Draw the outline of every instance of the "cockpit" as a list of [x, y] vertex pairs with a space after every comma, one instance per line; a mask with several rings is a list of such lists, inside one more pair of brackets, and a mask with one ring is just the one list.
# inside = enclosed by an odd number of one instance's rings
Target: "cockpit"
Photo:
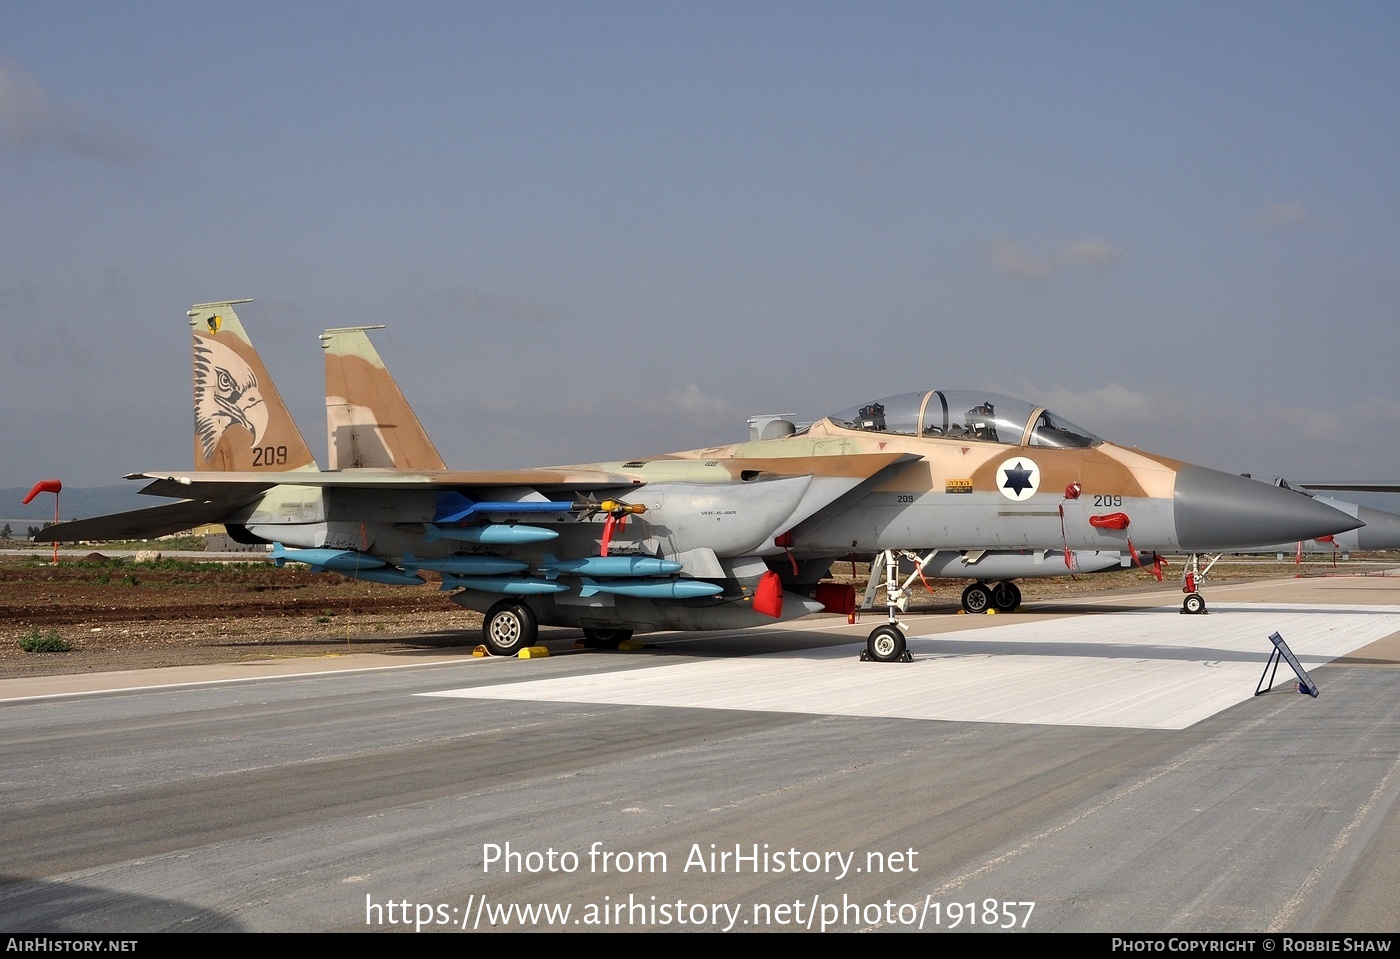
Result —
[[1009, 445], [1048, 448], [1086, 448], [1100, 444], [1104, 440], [1046, 409], [1012, 397], [983, 392], [934, 390], [886, 397], [834, 414], [830, 418], [836, 425], [855, 430], [921, 437], [944, 437]]

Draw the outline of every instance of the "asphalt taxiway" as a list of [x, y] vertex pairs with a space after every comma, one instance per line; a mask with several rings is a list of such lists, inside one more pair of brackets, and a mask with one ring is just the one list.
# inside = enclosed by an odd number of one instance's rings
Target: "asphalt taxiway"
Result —
[[[859, 663], [871, 616], [854, 626], [822, 618], [746, 633], [656, 634], [639, 653], [570, 652], [525, 661], [414, 654], [0, 681], [0, 798], [3, 802], [0, 931], [109, 932], [164, 930], [867, 929], [1097, 931], [1393, 931], [1400, 926], [1400, 578], [1342, 577], [1213, 588], [1208, 617], [1180, 616], [1172, 590], [1031, 606], [1016, 616], [909, 616], [911, 664]], [[1296, 694], [1285, 666], [1272, 693], [1252, 695], [1278, 630], [1322, 688], [1318, 699]]]

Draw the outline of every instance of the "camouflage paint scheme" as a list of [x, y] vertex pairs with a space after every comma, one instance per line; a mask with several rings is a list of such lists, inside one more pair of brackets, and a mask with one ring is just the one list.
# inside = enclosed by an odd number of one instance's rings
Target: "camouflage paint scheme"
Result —
[[194, 459], [196, 471], [281, 471], [317, 468], [314, 459], [232, 307], [243, 300], [226, 303], [198, 304], [189, 311], [189, 324], [193, 332], [194, 408], [195, 430]]
[[326, 398], [329, 470], [375, 467], [395, 469], [444, 470], [446, 465], [364, 331], [381, 327], [327, 329], [320, 338], [325, 355]]
[[[1191, 551], [1253, 546], [1331, 534], [1360, 526], [1358, 521], [1292, 491], [1105, 442], [1030, 404], [1003, 396], [927, 391], [863, 405], [902, 413], [904, 426], [842, 413], [784, 437], [609, 463], [503, 471], [448, 471], [363, 334], [332, 330], [326, 343], [329, 427], [337, 470], [319, 471], [233, 310], [234, 300], [193, 307], [196, 425], [196, 470], [130, 473], [149, 482], [142, 492], [179, 499], [177, 503], [50, 527], [41, 538], [65, 541], [162, 534], [205, 522], [222, 522], [240, 539], [365, 555], [408, 575], [417, 560], [491, 554], [527, 563], [527, 572], [453, 595], [455, 602], [487, 612], [486, 641], [498, 653], [529, 645], [540, 622], [599, 630], [736, 628], [804, 615], [822, 608], [807, 595], [836, 558], [886, 549]], [[655, 598], [654, 582], [610, 581], [616, 592], [591, 591], [583, 577], [544, 574], [546, 563], [599, 555], [655, 557], [683, 564], [677, 579], [704, 580], [718, 587], [715, 595]], [[548, 542], [496, 547], [428, 535], [442, 528], [530, 526], [554, 534]], [[473, 501], [484, 504], [477, 513], [460, 508]], [[944, 419], [929, 415], [936, 401]]]

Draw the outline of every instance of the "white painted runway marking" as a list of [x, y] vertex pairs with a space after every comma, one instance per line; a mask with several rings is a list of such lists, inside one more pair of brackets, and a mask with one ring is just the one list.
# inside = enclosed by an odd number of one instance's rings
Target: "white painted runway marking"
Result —
[[[1272, 648], [1268, 635], [1279, 631], [1308, 670], [1400, 630], [1400, 611], [1393, 606], [1355, 607], [1244, 604], [1212, 606], [1210, 616], [1182, 616], [1175, 607], [1026, 623], [909, 638], [913, 664], [859, 663], [853, 646], [832, 647], [438, 692], [426, 696], [728, 709], [950, 721], [1182, 729], [1251, 697]], [[1283, 663], [1275, 682], [1293, 684], [1293, 672]]]

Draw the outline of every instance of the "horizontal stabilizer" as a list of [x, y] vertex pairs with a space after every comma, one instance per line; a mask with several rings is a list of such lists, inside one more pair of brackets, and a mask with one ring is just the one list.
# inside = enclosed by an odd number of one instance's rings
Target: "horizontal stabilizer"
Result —
[[36, 542], [69, 542], [138, 539], [147, 539], [181, 532], [208, 523], [221, 522], [229, 515], [231, 508], [227, 502], [206, 502], [186, 500], [154, 507], [63, 523], [44, 528], [35, 538]]

